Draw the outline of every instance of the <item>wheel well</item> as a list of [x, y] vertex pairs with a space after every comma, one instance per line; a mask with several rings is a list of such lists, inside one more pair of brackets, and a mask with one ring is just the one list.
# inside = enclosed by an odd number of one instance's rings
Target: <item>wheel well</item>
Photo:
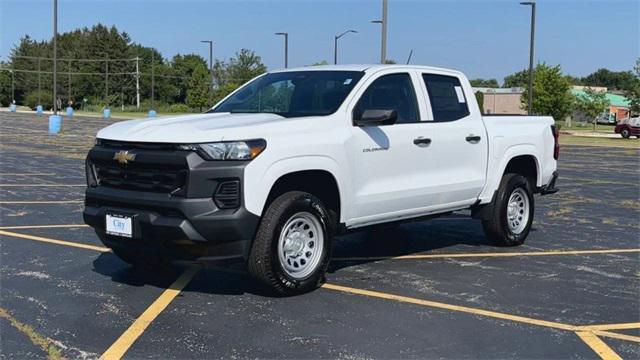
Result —
[[530, 181], [531, 185], [535, 187], [537, 180], [537, 164], [534, 157], [531, 155], [523, 155], [512, 158], [507, 165], [505, 169], [505, 174], [509, 173], [513, 173], [521, 175], [525, 177]]
[[265, 204], [265, 210], [271, 202], [279, 196], [290, 191], [303, 191], [312, 194], [318, 198], [331, 210], [333, 210], [339, 220], [340, 208], [340, 198], [338, 185], [333, 175], [327, 171], [321, 170], [307, 170], [287, 174], [280, 177], [273, 185]]

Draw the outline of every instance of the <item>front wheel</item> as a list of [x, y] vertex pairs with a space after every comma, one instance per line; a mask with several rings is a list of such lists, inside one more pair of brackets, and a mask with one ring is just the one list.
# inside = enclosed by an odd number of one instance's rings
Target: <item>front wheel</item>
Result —
[[491, 241], [500, 246], [514, 246], [521, 245], [525, 240], [530, 230], [533, 219], [534, 211], [534, 201], [533, 197], [532, 186], [526, 178], [520, 175], [514, 174], [506, 174], [503, 177], [495, 198], [493, 206], [493, 212], [489, 219], [482, 221], [484, 231], [486, 235]]
[[295, 295], [313, 290], [321, 286], [325, 279], [325, 272], [329, 263], [332, 238], [335, 230], [335, 219], [319, 199], [308, 193], [297, 191], [293, 191], [284, 194], [275, 199], [266, 210], [259, 227], [249, 256], [248, 269], [251, 275], [258, 280], [274, 289], [282, 295]]
[[626, 139], [628, 139], [630, 136], [630, 132], [627, 128], [621, 130], [621, 136]]

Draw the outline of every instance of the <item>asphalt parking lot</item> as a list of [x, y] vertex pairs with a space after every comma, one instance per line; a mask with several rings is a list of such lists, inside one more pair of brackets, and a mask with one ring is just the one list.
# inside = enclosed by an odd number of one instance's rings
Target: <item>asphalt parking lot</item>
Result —
[[2, 358], [224, 358], [558, 358], [640, 359], [640, 150], [566, 145], [561, 152], [559, 194], [536, 198], [535, 226], [525, 245], [517, 248], [495, 248], [486, 241], [479, 223], [460, 213], [430, 221], [403, 225], [396, 229], [369, 230], [337, 238], [326, 286], [312, 293], [292, 298], [275, 298], [251, 281], [239, 268], [198, 267], [176, 268], [159, 272], [134, 270], [103, 247], [91, 229], [83, 225], [81, 213], [84, 187], [83, 159], [96, 131], [111, 121], [94, 118], [77, 118], [66, 122], [62, 135], [48, 135], [46, 116], [0, 113], [0, 322]]

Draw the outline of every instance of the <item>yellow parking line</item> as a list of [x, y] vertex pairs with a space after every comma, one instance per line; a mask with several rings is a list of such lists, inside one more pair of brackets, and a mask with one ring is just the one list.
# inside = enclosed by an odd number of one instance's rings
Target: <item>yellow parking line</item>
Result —
[[575, 333], [594, 351], [604, 360], [622, 360], [622, 358], [616, 353], [605, 343], [597, 336], [591, 332], [585, 331], [579, 331]]
[[583, 329], [594, 330], [612, 330], [635, 329], [640, 329], [640, 322], [634, 322], [632, 323], [607, 324], [589, 325], [584, 326], [580, 327]]
[[91, 250], [102, 252], [107, 252], [112, 251], [105, 247], [96, 246], [66, 241], [36, 236], [23, 234], [1, 230], [0, 231], [0, 235], [17, 238], [25, 239], [42, 242], [74, 247]]
[[133, 344], [142, 334], [145, 330], [154, 320], [173, 300], [187, 285], [199, 270], [195, 267], [190, 267], [143, 312], [141, 316], [137, 318], [134, 322], [103, 354], [100, 358], [107, 360], [120, 359]]
[[0, 230], [9, 230], [30, 229], [37, 229], [60, 228], [77, 228], [88, 227], [88, 225], [84, 224], [64, 224], [60, 225], [35, 225], [13, 226], [8, 226], [0, 227]]
[[82, 203], [85, 201], [83, 200], [63, 200], [61, 201], [0, 201], [0, 204], [67, 204]]
[[561, 250], [530, 252], [516, 252], [494, 253], [462, 253], [428, 254], [405, 255], [393, 257], [338, 257], [331, 259], [334, 261], [366, 261], [389, 260], [407, 260], [430, 259], [453, 258], [469, 258], [492, 257], [511, 257], [534, 256], [575, 255], [604, 254], [627, 253], [635, 253], [640, 252], [640, 248], [633, 248], [631, 249], [605, 249], [583, 250]]
[[613, 332], [605, 331], [595, 330], [590, 332], [600, 336], [614, 338], [618, 339], [623, 340], [640, 343], [640, 337], [636, 336], [635, 336]]
[[570, 331], [574, 331], [578, 328], [572, 325], [555, 322], [502, 313], [493, 311], [432, 301], [392, 294], [375, 291], [354, 288], [331, 284], [323, 284], [323, 288], [342, 292], [384, 299], [442, 309], [453, 311], [462, 312], [482, 316], [523, 323], [564, 330]]
[[86, 184], [0, 184], [0, 187], [86, 187]]

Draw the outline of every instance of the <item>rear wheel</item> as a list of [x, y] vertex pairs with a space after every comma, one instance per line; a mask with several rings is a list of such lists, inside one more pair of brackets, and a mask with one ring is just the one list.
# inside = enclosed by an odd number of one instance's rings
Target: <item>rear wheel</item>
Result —
[[313, 290], [322, 285], [325, 279], [325, 272], [329, 262], [332, 238], [335, 231], [334, 218], [319, 199], [308, 193], [297, 191], [293, 191], [284, 194], [275, 199], [269, 206], [263, 216], [250, 253], [248, 264], [248, 269], [254, 278], [274, 289], [282, 295], [295, 295]]
[[626, 139], [628, 139], [630, 136], [630, 131], [627, 129], [625, 128], [621, 130], [621, 136]]
[[532, 186], [526, 178], [517, 174], [504, 174], [493, 205], [493, 212], [488, 219], [482, 222], [485, 234], [491, 241], [500, 246], [514, 246], [521, 245], [525, 240], [530, 230], [533, 219], [534, 209], [534, 201], [532, 191]]

